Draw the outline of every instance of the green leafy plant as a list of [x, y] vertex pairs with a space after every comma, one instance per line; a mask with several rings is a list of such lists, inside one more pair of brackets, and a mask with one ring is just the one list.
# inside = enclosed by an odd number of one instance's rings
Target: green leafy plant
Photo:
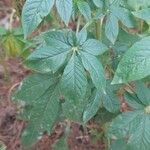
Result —
[[[131, 149], [148, 150], [150, 141], [149, 138], [149, 118], [150, 92], [142, 80], [149, 82], [150, 68], [150, 38], [149, 34], [150, 6], [149, 0], [139, 1], [141, 0], [50, 0], [26, 0], [22, 13], [22, 22], [24, 37], [28, 38], [35, 29], [42, 25], [42, 21], [51, 13], [59, 25], [56, 29], [53, 25], [46, 32], [42, 32], [34, 38], [35, 42], [35, 49], [25, 61], [26, 66], [33, 70], [33, 74], [24, 79], [14, 96], [16, 100], [25, 101], [24, 109], [19, 116], [29, 122], [22, 136], [22, 141], [25, 147], [35, 144], [42, 134], [46, 131], [50, 134], [55, 124], [60, 120], [68, 119], [84, 125], [92, 118], [96, 118], [97, 114], [109, 117], [100, 124], [105, 127], [104, 136], [106, 139], [106, 148], [113, 149], [119, 145], [124, 145]], [[120, 114], [121, 106], [120, 95], [125, 94], [125, 99], [131, 108], [129, 112], [124, 112]], [[76, 32], [70, 25], [72, 22], [76, 28]], [[141, 80], [138, 82], [136, 81], [136, 88], [134, 88], [134, 80]], [[66, 136], [58, 143], [62, 144]], [[112, 121], [115, 116], [117, 117]]]

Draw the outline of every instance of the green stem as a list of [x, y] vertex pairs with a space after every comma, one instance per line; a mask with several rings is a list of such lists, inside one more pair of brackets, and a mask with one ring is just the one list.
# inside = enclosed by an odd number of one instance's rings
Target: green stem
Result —
[[102, 18], [96, 22], [95, 25], [96, 33], [96, 37], [98, 40], [102, 40], [102, 28], [103, 22], [103, 18]]
[[78, 19], [76, 31], [76, 35], [78, 33], [80, 29], [81, 19], [81, 14]]
[[140, 33], [142, 33], [143, 29], [144, 22], [142, 21], [144, 20], [140, 20], [140, 24], [139, 22], [140, 26]]

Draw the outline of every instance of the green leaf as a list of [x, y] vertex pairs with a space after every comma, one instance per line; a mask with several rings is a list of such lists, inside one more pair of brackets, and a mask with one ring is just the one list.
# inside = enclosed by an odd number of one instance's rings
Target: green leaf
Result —
[[138, 97], [144, 105], [150, 105], [150, 89], [147, 87], [146, 86], [143, 82], [139, 81], [137, 82], [136, 83], [136, 87], [135, 91]]
[[132, 13], [134, 16], [143, 20], [150, 24], [150, 8], [147, 8], [133, 12]]
[[86, 93], [86, 94], [82, 99], [78, 99], [74, 100], [75, 99], [70, 99], [66, 98], [65, 101], [66, 102], [62, 104], [63, 112], [66, 117], [71, 120], [75, 122], [83, 123], [83, 114], [86, 107], [89, 102], [89, 98], [91, 94], [91, 90], [90, 87], [88, 87]]
[[149, 148], [150, 142], [149, 138], [150, 140], [150, 127], [149, 129], [150, 123], [150, 117], [147, 113], [146, 115], [141, 116], [141, 120], [138, 125], [138, 126], [133, 134], [134, 135], [131, 135], [128, 141], [128, 144], [132, 150], [148, 150]]
[[127, 92], [125, 94], [125, 99], [126, 101], [129, 105], [131, 107], [134, 109], [143, 109], [144, 108], [143, 104], [139, 98], [138, 98], [136, 94], [134, 94], [134, 95]]
[[103, 5], [103, 0], [93, 0], [94, 4], [98, 7], [102, 7]]
[[[56, 83], [57, 79], [57, 76], [55, 79], [54, 77], [52, 78], [51, 79], [50, 74], [33, 74], [35, 75], [31, 75], [24, 79], [19, 88], [18, 87], [18, 91], [15, 93], [15, 97], [18, 99], [19, 99], [23, 100], [27, 102], [27, 101], [29, 102], [34, 100], [43, 95], [47, 89], [48, 89], [50, 85]], [[39, 92], [34, 92], [37, 91]]]
[[8, 34], [5, 36], [4, 37], [2, 40], [3, 41], [2, 44], [4, 46], [6, 55], [9, 57], [16, 57], [20, 54], [22, 49], [24, 48], [25, 44], [26, 43], [22, 41], [22, 39], [17, 36], [13, 35], [15, 34], [9, 33], [11, 34]]
[[91, 19], [91, 11], [90, 7], [88, 3], [84, 1], [78, 1], [77, 6], [78, 4], [78, 8], [80, 12], [85, 18], [87, 21]]
[[121, 60], [115, 73], [114, 80], [113, 78], [112, 84], [122, 83], [126, 83], [129, 81], [138, 80], [143, 78], [149, 75], [150, 75], [150, 55], [150, 48], [149, 50], [150, 44], [150, 37], [144, 37], [143, 39], [137, 42], [126, 52]]
[[79, 44], [80, 45], [81, 45], [86, 41], [87, 37], [87, 32], [86, 28], [82, 28], [82, 30], [81, 31], [77, 33], [77, 40]]
[[6, 148], [5, 144], [0, 141], [0, 150], [6, 150], [7, 146]]
[[[132, 113], [132, 116], [128, 112], [128, 116], [126, 112], [126, 115], [123, 115], [118, 117], [115, 119], [111, 128], [115, 127], [114, 128], [116, 129], [116, 134], [118, 134], [118, 127], [120, 127], [120, 130], [123, 126], [125, 132], [129, 132], [129, 138], [127, 142], [128, 147], [132, 150], [147, 150], [149, 147], [150, 142], [149, 140], [150, 136], [149, 131], [150, 119], [149, 115], [142, 113]], [[123, 125], [123, 118], [127, 123], [124, 122], [124, 125], [128, 126], [125, 128]], [[131, 122], [128, 122], [130, 117], [130, 120], [132, 117], [132, 120], [129, 121]], [[113, 126], [114, 124], [116, 127]], [[121, 131], [123, 132], [122, 129]], [[120, 120], [119, 118], [120, 117]], [[126, 130], [128, 131], [125, 131]]]
[[[132, 107], [137, 109], [135, 111], [123, 113], [114, 119], [110, 127], [108, 132], [108, 136], [114, 139], [124, 138], [128, 140], [127, 141], [128, 149], [137, 150], [147, 150], [149, 146], [150, 142], [149, 140], [150, 136], [149, 129], [150, 121], [150, 117], [149, 115], [150, 111], [149, 107], [150, 109], [149, 102], [146, 106], [144, 102], [146, 102], [147, 101], [143, 100], [145, 97], [144, 92], [143, 94], [142, 91], [139, 93], [133, 94], [133, 96], [128, 94], [127, 97], [128, 98], [127, 102], [129, 102], [130, 106], [134, 106]], [[142, 85], [144, 89], [143, 90], [146, 88], [141, 82], [138, 82], [137, 87], [138, 85], [138, 90], [135, 91], [138, 92], [142, 89]], [[140, 98], [139, 96], [140, 94]]]
[[74, 100], [81, 99], [85, 96], [86, 92], [87, 84], [86, 73], [81, 62], [78, 57], [74, 54], [73, 54], [70, 60], [65, 68], [62, 78], [62, 90], [65, 95], [68, 99], [72, 99]]
[[83, 116], [83, 120], [85, 123], [89, 121], [93, 116], [95, 116], [100, 107], [101, 105], [102, 107], [102, 101], [100, 92], [95, 90], [90, 98], [90, 102], [87, 106], [84, 112]]
[[22, 23], [25, 37], [27, 37], [33, 30], [37, 28], [40, 23], [42, 22], [43, 18], [47, 16], [50, 12], [50, 11], [54, 4], [54, 0], [27, 0], [25, 3], [24, 8], [23, 6], [22, 17]]
[[70, 52], [71, 46], [68, 39], [69, 39], [69, 35], [67, 31], [49, 31], [42, 34], [38, 38], [40, 46], [29, 56], [26, 62], [26, 65], [34, 70], [42, 73], [46, 73], [52, 71], [52, 72], [56, 72], [64, 63], [67, 57], [69, 52]]
[[133, 28], [134, 26], [134, 21], [132, 15], [129, 10], [125, 9], [127, 8], [119, 7], [111, 7], [111, 11], [118, 19], [119, 20], [126, 26], [129, 28]]
[[69, 42], [68, 41], [68, 32], [67, 30], [64, 30], [60, 31], [49, 31], [42, 34], [41, 34], [40, 38], [40, 42], [42, 45], [44, 41], [47, 45], [54, 47], [56, 47], [66, 49], [70, 49], [70, 47], [71, 47]]
[[150, 1], [148, 0], [127, 0], [127, 3], [131, 8], [135, 10], [139, 10], [141, 8], [146, 8], [150, 6]]
[[85, 52], [80, 52], [81, 56], [82, 62], [85, 68], [90, 74], [92, 80], [95, 86], [98, 90], [102, 90], [104, 93], [106, 85], [105, 74], [102, 64], [98, 60], [96, 57]]
[[82, 50], [85, 51], [90, 54], [94, 55], [98, 56], [96, 55], [101, 55], [102, 54], [108, 49], [106, 45], [105, 45], [101, 42], [97, 40], [93, 39], [89, 39], [85, 42], [84, 43], [82, 46]]
[[106, 87], [106, 93], [102, 93], [103, 105], [108, 111], [114, 113], [119, 112], [120, 105], [119, 100], [117, 96], [114, 92], [115, 87], [111, 85], [110, 86], [110, 82], [107, 82], [107, 87], [106, 85], [107, 89]]
[[110, 148], [108, 149], [111, 150], [129, 150], [127, 147], [127, 143], [124, 141], [126, 140], [120, 139], [118, 140], [117, 140], [111, 144]]
[[56, 0], [56, 4], [57, 10], [61, 18], [65, 23], [67, 25], [68, 25], [72, 12], [72, 6], [73, 8], [72, 0]]
[[67, 57], [67, 55], [69, 51], [69, 50], [65, 48], [53, 47], [43, 44], [43, 45], [38, 47], [27, 59], [26, 65], [34, 70], [38, 71], [42, 73], [51, 72], [49, 71], [55, 72], [63, 65]]
[[115, 16], [111, 13], [107, 15], [106, 23], [105, 28], [105, 33], [107, 38], [114, 44], [117, 38], [119, 32], [119, 28], [118, 21], [117, 17]]
[[83, 121], [86, 122], [90, 120], [93, 116], [95, 116], [100, 107], [102, 107], [102, 106], [108, 111], [112, 113], [120, 112], [119, 111], [120, 106], [118, 97], [114, 94], [114, 91], [115, 87], [111, 85], [109, 81], [107, 81], [106, 91], [95, 90], [92, 94], [89, 101], [90, 101], [90, 102], [84, 112], [83, 117]]
[[99, 123], [97, 124], [105, 125], [110, 122], [113, 120], [111, 119], [114, 119], [117, 115], [118, 117], [118, 113], [111, 113], [108, 111], [103, 107], [102, 108], [101, 107], [97, 113], [94, 118], [94, 122]]
[[2, 35], [3, 36], [7, 34], [7, 30], [5, 28], [1, 27], [0, 28], [0, 39]]
[[17, 94], [16, 95], [16, 99], [20, 99], [28, 103], [30, 102], [30, 105], [33, 107], [29, 110], [31, 111], [25, 109], [23, 113], [26, 114], [23, 116], [27, 118], [24, 118], [29, 121], [29, 122], [22, 136], [22, 140], [24, 145], [28, 147], [36, 143], [36, 142], [42, 134], [43, 132], [47, 131], [50, 133], [53, 127], [53, 126], [57, 119], [59, 115], [60, 108], [59, 99], [59, 94], [58, 96], [59, 91], [58, 82], [58, 77], [56, 80], [56, 77], [50, 75], [36, 74], [25, 79]]
[[119, 115], [113, 120], [111, 125], [108, 131], [108, 136], [114, 139], [116, 139], [125, 138], [125, 137], [130, 135], [131, 137], [132, 135], [137, 129], [140, 123], [144, 113], [142, 110], [137, 110], [139, 111], [130, 112], [126, 112]]

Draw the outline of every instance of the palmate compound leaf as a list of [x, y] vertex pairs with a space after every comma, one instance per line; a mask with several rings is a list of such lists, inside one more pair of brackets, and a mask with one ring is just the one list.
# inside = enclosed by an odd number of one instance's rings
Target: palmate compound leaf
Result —
[[[64, 70], [63, 79], [62, 77], [62, 90], [66, 93], [71, 93], [69, 94], [65, 94], [68, 99], [72, 98], [77, 99], [81, 99], [84, 97], [86, 89], [87, 82], [85, 69], [83, 64], [79, 57], [77, 56], [80, 52], [81, 51], [85, 51], [84, 53], [92, 57], [97, 63], [98, 68], [101, 68], [97, 71], [95, 67], [95, 70], [96, 74], [101, 78], [103, 78], [99, 80], [103, 81], [100, 85], [105, 87], [106, 86], [101, 84], [105, 84], [103, 67], [94, 55], [99, 55], [103, 53], [108, 49], [105, 45], [98, 41], [93, 39], [86, 40], [87, 36], [87, 33], [85, 29], [84, 29], [76, 35], [75, 34], [74, 32], [63, 30], [65, 31], [50, 31], [42, 34], [40, 38], [41, 42], [40, 46], [28, 57], [27, 62], [27, 66], [35, 70], [43, 73], [52, 71], [53, 72], [57, 71], [64, 63], [64, 61], [67, 64]], [[68, 52], [70, 54], [71, 58], [69, 56], [66, 62], [65, 60], [67, 56]], [[68, 87], [63, 88], [63, 87], [66, 84]], [[72, 80], [68, 80], [69, 77], [72, 77], [72, 79], [70, 78]], [[92, 77], [95, 81], [94, 77]], [[70, 87], [72, 88], [67, 89]], [[92, 64], [92, 59], [91, 62]], [[98, 82], [97, 85], [98, 87]]]
[[96, 115], [96, 114], [100, 108], [100, 107], [104, 107], [108, 112], [114, 113], [118, 113], [119, 111], [120, 106], [118, 97], [115, 95], [114, 90], [115, 87], [111, 85], [110, 86], [110, 81], [107, 81], [106, 92], [102, 92], [101, 90], [95, 90], [92, 94], [89, 101], [90, 102], [87, 106], [84, 112], [83, 117], [83, 121], [85, 122], [89, 121], [92, 117]]
[[[71, 57], [70, 56], [66, 62], [66, 65], [63, 72], [61, 80], [61, 92], [63, 96], [64, 94], [65, 103], [62, 104], [63, 110], [64, 115], [71, 120], [81, 122], [83, 113], [88, 101], [87, 96], [90, 92], [87, 92], [88, 87], [87, 78], [87, 74], [86, 69], [90, 72], [92, 79], [96, 85], [96, 87], [100, 89], [104, 92], [105, 88], [105, 77], [103, 68], [101, 64], [98, 60], [94, 55], [103, 54], [106, 50], [106, 46], [100, 42], [96, 40], [91, 40], [94, 42], [89, 42], [90, 40], [85, 41], [87, 36], [86, 32], [82, 33], [82, 37], [81, 39], [81, 35], [76, 37], [76, 35], [72, 32], [59, 32], [55, 31], [53, 32], [49, 32], [42, 35], [43, 41], [42, 39], [42, 43], [47, 44], [45, 45], [49, 48], [42, 49], [35, 51], [30, 55], [28, 59], [29, 64], [33, 68], [37, 67], [38, 63], [38, 68], [40, 65], [40, 67], [39, 71], [43, 73], [43, 70], [48, 67], [51, 67], [48, 71], [51, 69], [54, 73], [55, 69], [54, 67], [58, 66], [59, 69], [59, 67], [63, 61], [61, 63], [61, 59], [57, 57], [54, 59], [50, 58], [50, 63], [47, 65], [44, 64], [45, 60], [41, 61], [41, 57], [43, 57], [43, 59], [47, 59], [47, 57], [55, 56], [53, 55], [56, 54], [62, 54], [59, 56], [64, 58], [62, 59], [65, 59], [63, 55], [62, 55], [64, 52], [67, 53], [69, 52]], [[81, 59], [80, 53], [82, 53], [89, 57], [88, 60], [91, 56], [93, 58], [88, 62], [89, 67], [88, 65], [86, 68]], [[93, 56], [92, 54], [92, 50], [88, 47], [94, 47], [93, 52]], [[93, 65], [97, 65], [98, 69], [97, 71], [97, 68]], [[89, 44], [85, 44], [85, 46], [84, 43], [88, 43]], [[83, 34], [85, 33], [85, 37]], [[37, 63], [36, 62], [35, 60], [37, 60]], [[84, 48], [83, 50], [83, 44]], [[80, 45], [75, 45], [78, 44]], [[34, 63], [31, 62], [33, 61]], [[52, 67], [50, 66], [53, 65]], [[93, 71], [94, 73], [91, 72]]]
[[[149, 129], [150, 123], [150, 96], [149, 98], [149, 102], [146, 102], [145, 104], [145, 97], [146, 96], [142, 97], [143, 93], [142, 94], [138, 93], [135, 93], [136, 95], [126, 97], [127, 99], [128, 104], [132, 107], [133, 105], [134, 110], [130, 112], [127, 112], [123, 113], [114, 119], [110, 127], [107, 135], [113, 139], [127, 138], [127, 143], [128, 149], [137, 150], [145, 150], [149, 149], [150, 141], [150, 127]], [[138, 85], [139, 87], [136, 88], [145, 88], [142, 90], [146, 89], [150, 91], [147, 87], [143, 86], [143, 84], [142, 83], [138, 83]], [[138, 92], [138, 90], [135, 91]]]
[[55, 0], [27, 0], [25, 3], [24, 8], [23, 6], [22, 17], [22, 23], [25, 37], [27, 37], [34, 29], [38, 27], [38, 25], [42, 22], [43, 18], [47, 16], [50, 12], [50, 11], [54, 4]]
[[145, 37], [139, 41], [134, 44], [133, 45], [124, 55], [119, 64], [115, 73], [114, 80], [113, 78], [112, 84], [125, 83], [130, 82], [128, 81], [138, 80], [143, 78], [149, 75], [150, 75], [150, 41], [150, 36], [146, 37]]
[[27, 107], [31, 106], [31, 109], [24, 109], [24, 111], [22, 115], [21, 115], [25, 120], [29, 121], [27, 126], [23, 133], [22, 137], [22, 141], [25, 146], [30, 146], [36, 143], [36, 142], [43, 133], [43, 132], [48, 131], [46, 132], [50, 133], [52, 129], [54, 124], [58, 118], [60, 111], [59, 94], [59, 86], [58, 84], [59, 80], [58, 76], [54, 75], [46, 74], [36, 74], [28, 77], [24, 80], [22, 84], [19, 88], [15, 95], [15, 99], [19, 100], [23, 100], [26, 103]]
[[[86, 40], [86, 36], [82, 35], [85, 33], [86, 35], [86, 32], [81, 33], [83, 34], [77, 35], [76, 41], [79, 42], [79, 46], [74, 45], [71, 50], [73, 51], [72, 56], [64, 70], [61, 83], [62, 91], [65, 95], [66, 102], [63, 105], [64, 115], [71, 119], [80, 122], [82, 119], [82, 115], [86, 105], [88, 101], [87, 96], [88, 83], [87, 82], [87, 74], [85, 70], [87, 70], [91, 73], [91, 77], [94, 83], [96, 83], [97, 88], [105, 90], [105, 77], [103, 67], [94, 55], [95, 54], [96, 55], [104, 53], [107, 49], [102, 43], [92, 39], [93, 40]], [[83, 57], [87, 57], [86, 56], [90, 57], [86, 59], [85, 59], [83, 63]], [[97, 71], [97, 68], [93, 65], [97, 65], [98, 69]], [[84, 42], [80, 42], [79, 39], [81, 39], [81, 41], [86, 41]], [[73, 41], [69, 40], [71, 44]], [[85, 63], [87, 63], [87, 66], [85, 66]], [[89, 59], [92, 57], [90, 61]], [[99, 81], [98, 82], [98, 83], [95, 82]], [[93, 51], [93, 56], [92, 54]]]

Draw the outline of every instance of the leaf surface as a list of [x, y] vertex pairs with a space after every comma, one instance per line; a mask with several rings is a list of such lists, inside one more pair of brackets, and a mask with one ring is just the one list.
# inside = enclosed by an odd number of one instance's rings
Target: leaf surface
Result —
[[65, 23], [67, 25], [69, 22], [72, 12], [72, 6], [73, 8], [72, 0], [56, 0], [56, 4], [57, 10], [61, 18]]
[[150, 55], [150, 37], [148, 36], [149, 37], [145, 37], [141, 40], [137, 42], [125, 53], [118, 66], [113, 80], [112, 83], [113, 84], [122, 83], [126, 83], [130, 81], [137, 80], [141, 79], [149, 75], [150, 75]]
[[33, 30], [37, 28], [40, 23], [42, 22], [43, 18], [47, 16], [50, 12], [50, 11], [54, 4], [54, 0], [27, 0], [25, 3], [24, 8], [23, 6], [22, 17], [22, 23], [25, 37], [27, 37]]

